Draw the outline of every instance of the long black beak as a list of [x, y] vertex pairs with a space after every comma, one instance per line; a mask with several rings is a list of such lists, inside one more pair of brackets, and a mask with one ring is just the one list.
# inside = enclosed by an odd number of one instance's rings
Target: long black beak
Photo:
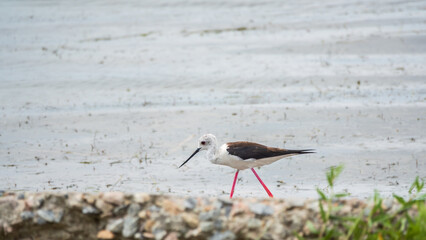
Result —
[[185, 164], [196, 154], [201, 150], [201, 148], [197, 148], [195, 152], [182, 164], [179, 166], [179, 168], [183, 166]]

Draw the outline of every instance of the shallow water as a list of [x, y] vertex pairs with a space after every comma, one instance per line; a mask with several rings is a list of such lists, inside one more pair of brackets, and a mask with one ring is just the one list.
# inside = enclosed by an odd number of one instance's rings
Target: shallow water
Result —
[[[210, 164], [201, 153], [182, 168], [176, 168], [196, 149], [198, 137], [205, 133], [214, 133], [220, 142], [243, 140], [254, 141], [267, 145], [292, 149], [314, 148], [317, 154], [289, 157], [257, 171], [276, 197], [317, 197], [316, 188], [326, 189], [325, 171], [328, 167], [342, 163], [346, 167], [335, 187], [362, 198], [371, 196], [375, 188], [385, 196], [395, 193], [405, 195], [415, 176], [426, 177], [426, 80], [426, 18], [424, 2], [397, 3], [390, 1], [334, 1], [324, 4], [313, 1], [290, 3], [271, 1], [260, 4], [256, 1], [196, 2], [134, 2], [117, 4], [113, 1], [94, 1], [90, 3], [78, 4], [37, 1], [2, 1], [0, 7], [0, 189], [18, 191], [138, 191], [187, 195], [229, 195], [234, 172], [231, 168]], [[243, 170], [240, 174], [235, 196], [267, 196], [251, 172]]]

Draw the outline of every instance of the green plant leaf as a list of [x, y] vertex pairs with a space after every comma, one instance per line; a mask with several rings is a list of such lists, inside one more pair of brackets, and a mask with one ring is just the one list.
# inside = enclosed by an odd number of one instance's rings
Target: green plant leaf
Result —
[[393, 196], [400, 204], [405, 205], [406, 202], [405, 201], [403, 198], [395, 194], [393, 194]]
[[319, 232], [319, 230], [315, 228], [315, 227], [312, 222], [308, 220], [306, 223], [306, 225], [310, 232], [314, 234], [318, 234]]
[[329, 170], [326, 174], [327, 180], [330, 187], [332, 187], [334, 186], [334, 182], [335, 180], [340, 174], [343, 170], [343, 165], [338, 165], [340, 166], [331, 166]]
[[346, 197], [350, 195], [349, 193], [337, 193], [339, 194], [335, 194], [334, 197], [339, 198]]
[[321, 199], [323, 200], [327, 200], [327, 197], [324, 192], [322, 192], [318, 187], [316, 190], [320, 196]]
[[320, 214], [322, 219], [324, 223], [322, 224], [327, 224], [325, 223], [329, 220], [326, 218], [326, 214], [323, 208], [322, 203], [321, 201], [317, 201], [319, 202]]

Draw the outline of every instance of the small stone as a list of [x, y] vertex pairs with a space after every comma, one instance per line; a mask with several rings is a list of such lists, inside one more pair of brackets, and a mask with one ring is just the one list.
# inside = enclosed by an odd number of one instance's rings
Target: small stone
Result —
[[18, 199], [20, 200], [25, 199], [25, 194], [24, 193], [20, 193], [17, 198]]
[[274, 212], [273, 208], [270, 206], [260, 203], [250, 204], [250, 210], [254, 213], [261, 216], [270, 215], [272, 215]]
[[249, 213], [250, 211], [249, 207], [242, 201], [236, 201], [232, 206], [230, 213], [229, 212], [230, 217], [234, 217], [239, 215], [243, 215]]
[[143, 233], [138, 232], [136, 233], [135, 234], [133, 238], [136, 239], [143, 240], [144, 238], [142, 234]]
[[388, 210], [392, 208], [393, 203], [393, 199], [389, 198], [385, 198], [387, 199], [383, 199], [381, 206], [383, 210], [387, 211]]
[[150, 217], [150, 212], [147, 210], [143, 210], [138, 213], [138, 217], [142, 219], [149, 219]]
[[123, 237], [128, 238], [132, 236], [137, 232], [138, 226], [138, 221], [139, 221], [138, 217], [132, 216], [126, 216], [124, 219], [123, 228], [122, 233]]
[[147, 232], [152, 232], [152, 229], [155, 223], [155, 221], [151, 220], [147, 220], [144, 225], [144, 230]]
[[22, 211], [20, 215], [23, 221], [24, 219], [24, 221], [27, 220], [32, 219], [34, 217], [34, 213], [30, 211]]
[[125, 194], [121, 192], [105, 192], [107, 193], [103, 193], [102, 198], [104, 201], [109, 203], [117, 205], [121, 205], [122, 204], [124, 200]]
[[97, 233], [97, 238], [100, 239], [112, 239], [114, 238], [114, 234], [110, 231], [106, 230], [102, 230]]
[[219, 201], [223, 203], [224, 205], [228, 205], [229, 206], [233, 205], [233, 201], [227, 198], [225, 198], [221, 197], [220, 199], [219, 197]]
[[213, 220], [218, 217], [220, 216], [220, 210], [215, 209], [217, 210], [213, 210], [206, 212], [204, 212], [200, 213], [199, 217], [200, 221], [206, 221]]
[[43, 210], [41, 209], [37, 211], [37, 215], [41, 218], [47, 222], [53, 223], [51, 222], [59, 223], [62, 218], [63, 214], [63, 210], [59, 211], [56, 213], [50, 210]]
[[97, 199], [95, 203], [96, 208], [100, 210], [100, 212], [101, 210], [104, 216], [106, 215], [109, 215], [112, 211], [114, 207], [110, 204], [105, 202], [105, 201], [101, 199]]
[[184, 237], [186, 238], [184, 239], [200, 239], [200, 234], [201, 232], [199, 228], [197, 228], [186, 232]]
[[187, 210], [193, 210], [196, 206], [197, 202], [196, 199], [192, 198], [189, 198], [185, 200], [184, 205], [184, 209]]
[[88, 194], [84, 194], [83, 197], [86, 202], [90, 204], [92, 204], [96, 201], [96, 197], [94, 195]]
[[198, 216], [196, 214], [192, 213], [183, 212], [181, 216], [183, 220], [190, 228], [194, 228], [198, 227], [199, 223]]
[[295, 197], [286, 199], [287, 209], [299, 208], [304, 207], [304, 200], [300, 198], [293, 198]]
[[116, 215], [120, 215], [120, 216], [125, 214], [128, 206], [126, 205], [122, 205], [115, 207], [113, 210], [113, 214]]
[[46, 220], [42, 219], [44, 218], [36, 217], [38, 218], [34, 219], [34, 222], [39, 225], [41, 225], [46, 224]]
[[179, 234], [176, 232], [170, 232], [165, 238], [164, 240], [179, 240]]
[[345, 205], [340, 209], [340, 213], [345, 216], [350, 214], [352, 209], [351, 206], [347, 205]]
[[209, 221], [205, 221], [207, 222], [202, 222], [200, 223], [200, 227], [199, 227], [202, 233], [203, 232], [210, 232], [214, 230], [214, 223]]
[[250, 218], [247, 223], [247, 227], [250, 229], [259, 229], [262, 225], [262, 221], [256, 218]]
[[87, 206], [82, 209], [82, 213], [85, 214], [89, 215], [94, 214], [100, 214], [101, 212], [100, 210], [90, 205], [88, 206]]
[[66, 201], [67, 206], [71, 207], [72, 208], [81, 208], [83, 199], [83, 194], [81, 193], [68, 193], [67, 203]]
[[27, 206], [32, 209], [37, 209], [43, 206], [44, 202], [43, 196], [37, 195], [30, 195], [25, 201], [26, 206]]
[[153, 204], [150, 208], [149, 206], [149, 211], [153, 212], [157, 212], [161, 209], [160, 208], [154, 205]]
[[161, 202], [160, 206], [161, 206], [163, 210], [172, 215], [176, 215], [180, 212], [182, 211], [181, 207], [174, 202], [168, 199], [163, 199]]
[[4, 190], [0, 190], [0, 197], [2, 197], [5, 193], [5, 191]]
[[113, 219], [109, 220], [106, 229], [108, 230], [115, 233], [119, 233], [122, 232], [124, 223], [124, 220], [120, 218], [121, 219]]
[[151, 198], [149, 194], [145, 193], [135, 193], [133, 196], [133, 198], [134, 202], [139, 203], [144, 203], [149, 202]]
[[153, 233], [156, 240], [162, 240], [167, 234], [167, 232], [165, 230], [161, 229], [156, 229]]
[[235, 234], [232, 232], [228, 230], [228, 231], [223, 232], [219, 232], [215, 233], [212, 237], [209, 238], [209, 240], [235, 240], [236, 238]]
[[144, 238], [153, 239], [155, 237], [154, 234], [153, 234], [149, 232], [144, 232], [143, 235]]
[[137, 203], [133, 203], [128, 207], [127, 211], [127, 215], [130, 216], [137, 216], [140, 210], [141, 210], [141, 206]]

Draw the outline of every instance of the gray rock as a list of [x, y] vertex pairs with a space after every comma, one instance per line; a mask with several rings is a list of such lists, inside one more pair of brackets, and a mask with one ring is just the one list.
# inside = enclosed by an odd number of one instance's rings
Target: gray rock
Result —
[[201, 222], [199, 227], [200, 227], [201, 232], [210, 232], [214, 230], [215, 226], [213, 222], [207, 221], [205, 222]]
[[132, 216], [126, 216], [124, 219], [122, 234], [124, 238], [125, 237], [127, 238], [131, 237], [137, 232], [138, 228], [138, 217]]
[[113, 214], [116, 215], [124, 215], [126, 211], [127, 207], [127, 205], [122, 205], [115, 207], [113, 210]]
[[37, 211], [37, 214], [39, 217], [47, 222], [51, 223], [56, 222], [54, 223], [59, 223], [62, 218], [63, 214], [63, 210], [59, 211], [56, 213], [50, 210], [45, 210], [41, 209]]
[[209, 240], [235, 240], [236, 238], [235, 234], [232, 232], [228, 230], [228, 231], [223, 232], [219, 232], [215, 233], [212, 237], [209, 238]]
[[213, 205], [214, 208], [217, 209], [222, 209], [223, 205], [223, 203], [219, 201], [215, 201]]
[[225, 205], [232, 206], [233, 205], [233, 201], [227, 198], [225, 198], [221, 197], [220, 199], [219, 197], [219, 201], [223, 203]]
[[130, 216], [137, 216], [140, 210], [141, 210], [141, 206], [137, 203], [133, 203], [128, 207], [127, 211], [127, 215]]
[[34, 219], [34, 222], [39, 225], [42, 225], [47, 223], [46, 220], [42, 219], [44, 218], [38, 217]]
[[5, 191], [4, 190], [0, 190], [0, 197], [2, 197], [4, 195]]
[[224, 222], [220, 217], [214, 221], [214, 228], [217, 230], [222, 230], [224, 227]]
[[120, 219], [111, 219], [108, 223], [106, 229], [110, 231], [115, 233], [119, 233], [122, 232], [124, 223], [124, 221], [121, 217]]
[[154, 236], [156, 240], [162, 240], [167, 234], [167, 232], [165, 230], [161, 229], [155, 229], [153, 232]]
[[48, 210], [44, 210], [40, 209], [41, 210], [37, 210], [37, 215], [42, 219], [47, 222], [53, 222], [54, 218], [55, 220], [55, 215], [52, 211]]
[[94, 214], [100, 214], [101, 212], [100, 210], [90, 205], [88, 206], [87, 206], [82, 209], [82, 213], [85, 214], [89, 215]]
[[254, 213], [261, 216], [270, 215], [272, 215], [274, 212], [273, 208], [267, 205], [260, 203], [250, 204], [250, 210]]
[[256, 218], [250, 218], [247, 223], [247, 227], [250, 229], [259, 229], [262, 225], [262, 221]]
[[292, 198], [288, 198], [287, 197], [286, 202], [288, 206], [288, 209], [297, 208], [305, 207], [304, 206], [304, 199], [294, 197]]
[[197, 202], [196, 199], [192, 198], [188, 198], [184, 203], [184, 209], [187, 210], [193, 210], [196, 206]]
[[153, 205], [149, 207], [149, 211], [153, 212], [157, 212], [161, 209], [155, 205]]
[[24, 193], [20, 193], [17, 198], [20, 200], [25, 199], [25, 194]]
[[216, 210], [207, 211], [209, 212], [204, 212], [200, 213], [199, 217], [200, 221], [208, 221], [213, 220], [218, 217], [220, 216], [220, 210], [218, 209], [214, 209]]
[[22, 211], [20, 215], [23, 221], [24, 219], [24, 221], [27, 220], [32, 219], [34, 217], [34, 213], [30, 211]]

